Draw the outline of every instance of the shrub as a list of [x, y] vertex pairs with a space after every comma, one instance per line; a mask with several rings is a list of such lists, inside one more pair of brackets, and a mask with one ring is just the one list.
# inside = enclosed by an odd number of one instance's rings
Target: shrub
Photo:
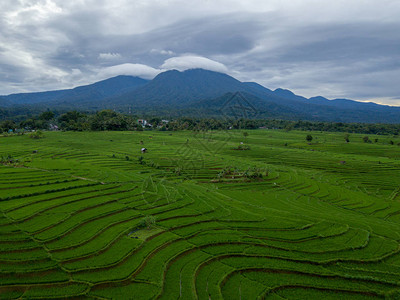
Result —
[[140, 227], [147, 227], [145, 228], [150, 229], [155, 225], [156, 221], [156, 218], [154, 216], [150, 215], [146, 215], [141, 221], [139, 224]]
[[37, 139], [43, 138], [43, 132], [39, 130], [34, 132], [33, 131], [30, 135], [30, 138]]
[[247, 145], [240, 145], [234, 150], [250, 150], [250, 147]]

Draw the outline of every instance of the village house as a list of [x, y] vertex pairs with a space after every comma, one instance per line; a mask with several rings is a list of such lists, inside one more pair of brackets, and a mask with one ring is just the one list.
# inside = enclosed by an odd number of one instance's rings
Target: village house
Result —
[[144, 128], [148, 123], [147, 120], [143, 119], [138, 119], [138, 121], [137, 121], [140, 126], [141, 124]]

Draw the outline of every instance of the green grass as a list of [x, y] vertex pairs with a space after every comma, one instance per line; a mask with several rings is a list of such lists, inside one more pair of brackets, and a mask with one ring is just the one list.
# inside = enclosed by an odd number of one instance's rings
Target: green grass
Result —
[[[377, 136], [379, 143], [364, 143], [360, 134], [351, 134], [349, 143], [344, 142], [344, 133], [313, 133], [313, 143], [306, 143], [307, 131], [251, 130], [245, 142], [251, 149], [244, 151], [233, 150], [244, 140], [242, 131], [195, 133], [189, 132], [46, 132], [43, 139], [33, 140], [26, 136], [0, 137], [0, 156], [11, 155], [22, 163], [17, 166], [0, 166], [0, 299], [69, 298], [134, 299], [350, 299], [399, 298], [400, 289], [400, 146], [388, 144], [399, 137]], [[156, 220], [150, 229], [145, 228], [143, 223], [150, 215]], [[148, 153], [142, 154], [140, 141], [144, 141]], [[258, 169], [262, 176], [252, 177]]]

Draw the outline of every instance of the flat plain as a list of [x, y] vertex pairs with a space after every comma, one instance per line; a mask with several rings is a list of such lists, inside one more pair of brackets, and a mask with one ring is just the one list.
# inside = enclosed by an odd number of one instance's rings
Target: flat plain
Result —
[[[3, 163], [0, 167], [0, 299], [78, 298], [109, 299], [371, 299], [377, 298], [400, 299], [400, 154], [399, 137], [369, 135], [370, 143], [365, 143], [361, 134], [351, 134], [347, 144], [343, 133], [261, 130], [250, 130], [247, 137], [239, 130], [199, 132], [182, 131], [104, 132], [45, 132], [42, 139], [31, 139], [28, 135], [0, 137], [0, 155]], [[306, 141], [306, 134], [314, 136], [311, 142]], [[140, 153], [143, 147], [147, 148], [147, 153]]]

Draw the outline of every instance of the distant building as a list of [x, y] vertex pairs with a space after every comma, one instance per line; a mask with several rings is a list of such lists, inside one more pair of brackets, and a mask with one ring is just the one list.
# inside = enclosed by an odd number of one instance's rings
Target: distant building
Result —
[[148, 124], [147, 120], [143, 119], [138, 119], [138, 124], [143, 126], [144, 127]]
[[55, 131], [59, 130], [59, 127], [57, 125], [51, 124], [50, 125], [50, 130]]

